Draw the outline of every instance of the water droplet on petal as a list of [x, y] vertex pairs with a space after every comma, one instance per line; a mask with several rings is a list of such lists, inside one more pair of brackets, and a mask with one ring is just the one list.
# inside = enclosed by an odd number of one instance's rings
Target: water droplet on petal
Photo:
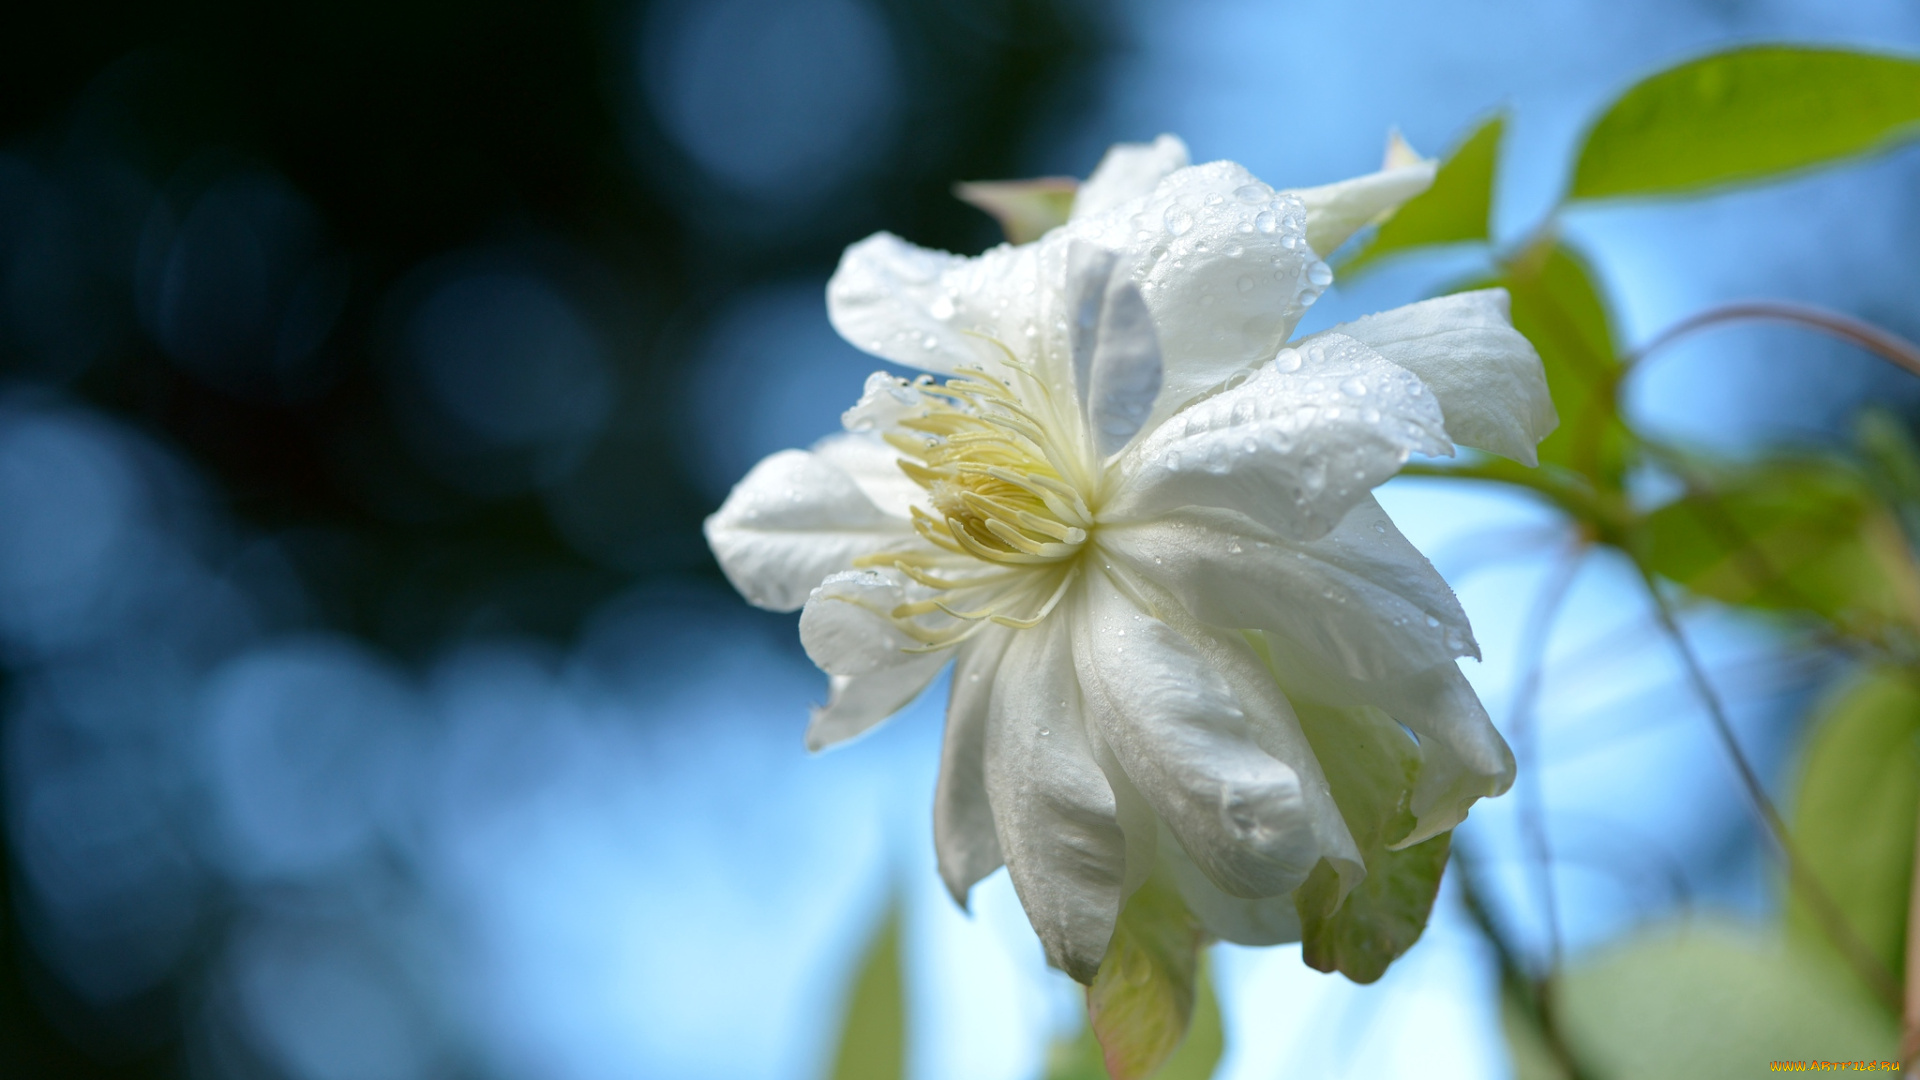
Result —
[[1175, 236], [1180, 236], [1190, 230], [1193, 224], [1193, 215], [1179, 206], [1169, 207], [1164, 216], [1164, 223], [1168, 232]]
[[1274, 361], [1274, 367], [1281, 372], [1291, 372], [1299, 370], [1302, 365], [1302, 358], [1300, 352], [1293, 348], [1284, 348], [1279, 352]]
[[1357, 377], [1352, 377], [1343, 381], [1340, 385], [1342, 392], [1353, 397], [1364, 397], [1368, 392], [1368, 387], [1364, 380]]
[[1307, 267], [1306, 276], [1308, 281], [1316, 286], [1324, 288], [1333, 281], [1333, 274], [1330, 268], [1325, 262], [1316, 260]]
[[1255, 283], [1252, 275], [1241, 275], [1236, 282], [1237, 289], [1243, 293], [1251, 291]]
[[[1262, 211], [1254, 218], [1254, 227], [1263, 234], [1273, 234], [1279, 227], [1279, 218], [1271, 211]], [[1286, 242], [1283, 238], [1283, 247]]]

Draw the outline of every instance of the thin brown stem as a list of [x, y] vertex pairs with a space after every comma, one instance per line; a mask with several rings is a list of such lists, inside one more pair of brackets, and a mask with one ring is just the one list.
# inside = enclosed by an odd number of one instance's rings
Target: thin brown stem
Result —
[[1714, 731], [1733, 764], [1752, 805], [1785, 862], [1790, 887], [1805, 900], [1825, 935], [1864, 983], [1895, 1014], [1902, 1012], [1902, 991], [1889, 972], [1855, 932], [1833, 898], [1807, 866], [1782, 817], [1738, 741], [1721, 699], [1649, 570], [1636, 564], [1662, 627], [1682, 661], [1688, 679], [1709, 715]]
[[1585, 547], [1577, 542], [1557, 565], [1537, 597], [1524, 626], [1522, 676], [1515, 695], [1509, 725], [1522, 766], [1519, 777], [1522, 827], [1530, 852], [1548, 930], [1549, 944], [1548, 973], [1559, 970], [1563, 948], [1549, 837], [1546, 829], [1536, 706], [1544, 671], [1546, 645], [1554, 622], [1581, 565]]
[[1520, 964], [1517, 951], [1492, 916], [1481, 894], [1474, 864], [1460, 845], [1454, 845], [1451, 855], [1457, 871], [1455, 876], [1467, 914], [1493, 949], [1501, 977], [1502, 991], [1523, 1011], [1566, 1080], [1593, 1080], [1591, 1073], [1584, 1069], [1561, 1029], [1554, 999], [1548, 990], [1550, 979], [1535, 979]]
[[1920, 1063], [1920, 828], [1916, 829], [1916, 853], [1910, 895], [1907, 931], [1905, 973], [1906, 978], [1901, 1056], [1904, 1069], [1910, 1070]]
[[1761, 321], [1785, 322], [1813, 330], [1873, 353], [1915, 375], [1920, 377], [1920, 347], [1877, 326], [1841, 313], [1813, 306], [1781, 301], [1754, 301], [1730, 304], [1700, 312], [1672, 326], [1625, 360], [1629, 367], [1655, 351], [1698, 330], [1721, 324]]

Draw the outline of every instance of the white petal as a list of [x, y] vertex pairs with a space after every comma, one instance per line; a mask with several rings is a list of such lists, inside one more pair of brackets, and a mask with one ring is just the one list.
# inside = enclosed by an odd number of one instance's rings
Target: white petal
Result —
[[1170, 134], [1162, 134], [1151, 143], [1122, 143], [1111, 146], [1088, 179], [1081, 184], [1073, 204], [1071, 219], [1079, 219], [1101, 213], [1129, 200], [1149, 194], [1165, 176], [1190, 164], [1188, 150], [1183, 141]]
[[1337, 706], [1368, 705], [1380, 708], [1419, 736], [1423, 763], [1411, 806], [1419, 821], [1412, 833], [1395, 846], [1406, 847], [1458, 825], [1476, 799], [1501, 795], [1511, 786], [1515, 771], [1514, 758], [1468, 683], [1451, 661], [1401, 678], [1368, 681], [1348, 679], [1321, 662], [1313, 652], [1282, 636], [1266, 635], [1276, 672], [1289, 695]]
[[1301, 930], [1297, 907], [1292, 893], [1254, 899], [1232, 896], [1218, 889], [1192, 861], [1169, 834], [1164, 833], [1158, 850], [1162, 863], [1189, 909], [1212, 936], [1232, 943], [1251, 946], [1265, 946], [1300, 941]]
[[1248, 719], [1226, 683], [1185, 637], [1126, 597], [1104, 573], [1091, 569], [1081, 593], [1072, 644], [1090, 717], [1135, 786], [1209, 878], [1230, 894], [1249, 897], [1268, 896], [1291, 890], [1304, 880], [1321, 853], [1299, 775], [1257, 745]]
[[882, 439], [872, 434], [839, 433], [822, 438], [810, 448], [815, 457], [837, 467], [849, 476], [876, 508], [895, 518], [910, 520], [912, 504], [926, 502], [927, 492], [899, 469], [900, 454]]
[[1099, 321], [1098, 343], [1092, 358], [1088, 412], [1089, 426], [1097, 454], [1104, 459], [1124, 447], [1144, 425], [1159, 394], [1163, 380], [1162, 357], [1153, 321], [1138, 288], [1117, 275], [1106, 294]]
[[985, 750], [992, 693], [1000, 665], [1015, 631], [994, 625], [958, 647], [935, 794], [934, 815], [934, 841], [940, 873], [954, 900], [965, 909], [971, 886], [1004, 864], [985, 784]]
[[1376, 218], [1431, 187], [1437, 166], [1432, 160], [1425, 160], [1317, 187], [1292, 191], [1307, 205], [1307, 238], [1314, 251], [1324, 256], [1332, 253], [1356, 231]]
[[772, 610], [791, 611], [803, 605], [809, 592], [830, 573], [848, 568], [857, 557], [879, 551], [916, 546], [917, 540], [908, 522], [882, 512], [847, 471], [806, 451], [788, 450], [764, 458], [738, 483], [720, 508], [704, 522], [704, 533], [727, 578], [750, 603]]
[[1392, 476], [1415, 450], [1432, 455], [1450, 452], [1439, 407], [1417, 378], [1357, 342], [1332, 335], [1302, 350], [1287, 349], [1237, 387], [1195, 403], [1166, 421], [1134, 446], [1119, 465], [1120, 487], [1100, 514], [1103, 522], [1120, 523], [1147, 520], [1182, 506], [1201, 505], [1237, 510], [1284, 537], [1308, 540], [1326, 533], [1375, 486]]
[[951, 655], [945, 652], [926, 654], [903, 654], [909, 658], [898, 664], [880, 668], [859, 676], [831, 675], [829, 704], [813, 709], [805, 741], [809, 751], [820, 751], [862, 734], [912, 702], [938, 674]]
[[850, 343], [872, 354], [914, 368], [948, 375], [961, 366], [1000, 367], [1000, 352], [976, 334], [1014, 344], [1036, 321], [1038, 286], [1033, 245], [1000, 245], [973, 259], [921, 248], [883, 231], [847, 248], [828, 287], [828, 314], [833, 327]]
[[1067, 246], [1064, 308], [1068, 322], [1068, 346], [1076, 396], [1083, 410], [1086, 406], [1091, 385], [1092, 360], [1098, 342], [1102, 307], [1118, 261], [1117, 252], [1089, 242], [1071, 239]]
[[1313, 542], [1288, 541], [1233, 513], [1196, 508], [1175, 512], [1158, 521], [1100, 531], [1101, 548], [1169, 592], [1200, 621], [1220, 628], [1269, 630], [1299, 643], [1322, 665], [1356, 679], [1375, 679], [1410, 675], [1478, 651], [1466, 617], [1449, 587], [1426, 559], [1399, 532], [1370, 495], [1329, 534]]
[[1487, 289], [1440, 297], [1364, 317], [1328, 331], [1358, 340], [1419, 377], [1440, 403], [1448, 434], [1457, 442], [1489, 451], [1531, 465], [1537, 464], [1536, 445], [1556, 428], [1558, 419], [1548, 390], [1540, 357], [1530, 343], [1511, 326], [1508, 295], [1505, 289]]
[[1068, 223], [1039, 247], [1081, 239], [1115, 250], [1146, 301], [1158, 333], [1166, 375], [1154, 418], [1162, 417], [1241, 370], [1271, 358], [1323, 287], [1309, 276], [1326, 272], [1306, 241], [1306, 211], [1296, 198], [1280, 196], [1238, 164], [1223, 161], [1182, 169], [1168, 176], [1150, 195]]
[[800, 616], [800, 639], [811, 661], [831, 675], [862, 676], [910, 664], [922, 657], [908, 651], [920, 644], [898, 627], [888, 614], [907, 600], [906, 588], [892, 571], [850, 570], [829, 575], [810, 595]]
[[1084, 983], [1091, 981], [1110, 940], [1124, 895], [1126, 841], [1117, 822], [1113, 791], [1092, 756], [1069, 637], [1068, 620], [1057, 615], [1015, 635], [994, 681], [985, 751], [985, 777], [999, 841], [1011, 879], [1051, 963]]

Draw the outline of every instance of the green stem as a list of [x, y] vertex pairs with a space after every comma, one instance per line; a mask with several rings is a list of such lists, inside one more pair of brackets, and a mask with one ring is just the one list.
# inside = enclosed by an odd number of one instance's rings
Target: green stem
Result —
[[1744, 790], [1786, 864], [1790, 886], [1807, 902], [1825, 934], [1863, 982], [1897, 1016], [1902, 1010], [1902, 991], [1891, 975], [1854, 931], [1844, 913], [1805, 863], [1783, 818], [1740, 745], [1723, 704], [1651, 572], [1636, 562], [1657, 618], [1682, 661], [1690, 683], [1705, 706], [1717, 736], [1734, 765]]

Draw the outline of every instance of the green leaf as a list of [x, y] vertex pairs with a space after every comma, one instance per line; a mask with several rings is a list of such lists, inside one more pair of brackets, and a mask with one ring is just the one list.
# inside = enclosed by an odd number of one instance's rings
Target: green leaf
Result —
[[905, 1009], [900, 960], [900, 918], [897, 904], [890, 906], [863, 959], [861, 967], [848, 996], [845, 1016], [830, 1080], [902, 1080], [906, 1071]]
[[1575, 198], [1676, 194], [1769, 177], [1889, 147], [1920, 131], [1920, 63], [1906, 58], [1841, 50], [1775, 46], [1738, 48], [1688, 62], [1639, 82], [1613, 103], [1590, 130], [1577, 160], [1570, 195]]
[[1560, 426], [1539, 445], [1540, 461], [1574, 470], [1588, 478], [1600, 491], [1619, 491], [1631, 454], [1632, 438], [1619, 417], [1617, 394], [1622, 368], [1616, 353], [1608, 308], [1582, 256], [1550, 236], [1522, 250], [1507, 263], [1502, 277], [1486, 284], [1503, 286], [1511, 293], [1513, 326], [1533, 344], [1541, 356], [1550, 392], [1560, 418]]
[[1880, 534], [1897, 530], [1877, 506], [1863, 478], [1840, 462], [1810, 458], [1776, 460], [1739, 468], [1699, 469], [1693, 492], [1649, 514], [1643, 527], [1642, 556], [1648, 568], [1697, 592], [1726, 602], [1766, 609], [1810, 611], [1864, 633], [1902, 617], [1901, 584], [1889, 577], [1887, 542]]
[[1172, 884], [1156, 874], [1131, 896], [1123, 908], [1108, 949], [1087, 992], [1090, 1027], [1101, 1048], [1108, 1074], [1115, 1080], [1142, 1080], [1168, 1061], [1187, 1033], [1195, 1010], [1198, 955], [1203, 933]]
[[[1853, 929], [1898, 981], [1904, 968], [1907, 920], [1912, 886], [1916, 820], [1920, 812], [1920, 686], [1894, 669], [1880, 669], [1859, 675], [1822, 705], [1808, 742], [1792, 815], [1792, 831], [1808, 869], [1833, 897]], [[1825, 946], [1827, 938], [1798, 895], [1788, 898], [1788, 925], [1805, 941]]]
[[1495, 167], [1504, 126], [1504, 115], [1494, 115], [1476, 127], [1438, 167], [1431, 188], [1405, 203], [1379, 227], [1370, 245], [1340, 268], [1342, 274], [1350, 274], [1382, 256], [1425, 246], [1488, 240]]
[[[1187, 1035], [1174, 1052], [1157, 1071], [1151, 1074], [1151, 1080], [1210, 1080], [1224, 1051], [1224, 1032], [1218, 1002], [1204, 954], [1201, 959], [1191, 1020]], [[1078, 1038], [1057, 1042], [1049, 1053], [1046, 1080], [1109, 1080], [1100, 1045], [1090, 1027], [1082, 1027]]]
[[1555, 984], [1556, 1017], [1573, 1056], [1596, 1076], [1673, 1080], [1754, 1075], [1768, 1070], [1770, 1061], [1892, 1061], [1899, 1041], [1891, 1017], [1837, 965], [1783, 936], [1728, 922], [1699, 920], [1646, 931], [1604, 948], [1567, 969]]
[[1380, 979], [1389, 965], [1417, 941], [1426, 926], [1447, 859], [1450, 834], [1442, 834], [1400, 851], [1390, 846], [1407, 836], [1415, 824], [1410, 798], [1421, 762], [1418, 745], [1386, 713], [1367, 707], [1339, 708], [1300, 701], [1295, 704], [1303, 729], [1325, 771], [1336, 803], [1366, 863], [1367, 877], [1342, 900], [1339, 879], [1329, 862], [1322, 860], [1294, 895], [1302, 926], [1303, 960], [1318, 971], [1339, 971], [1360, 984]]

